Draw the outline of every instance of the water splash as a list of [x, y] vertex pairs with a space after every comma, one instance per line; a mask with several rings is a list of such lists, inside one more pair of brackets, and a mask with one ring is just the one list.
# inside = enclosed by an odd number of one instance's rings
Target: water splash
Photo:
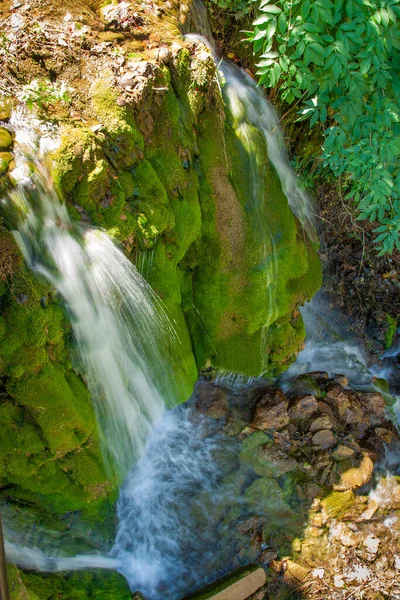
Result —
[[[220, 83], [223, 95], [239, 125], [239, 134], [246, 147], [246, 138], [251, 125], [263, 133], [268, 149], [268, 157], [275, 168], [279, 177], [283, 191], [288, 201], [289, 206], [293, 213], [299, 220], [312, 240], [317, 240], [314, 221], [312, 204], [308, 195], [301, 189], [296, 175], [290, 164], [278, 115], [274, 107], [267, 99], [262, 89], [258, 87], [256, 81], [231, 61], [225, 59], [221, 60], [217, 55], [206, 8], [203, 0], [195, 0], [191, 5], [191, 18], [189, 22], [196, 33], [185, 31], [187, 38], [204, 44], [211, 50], [220, 75]], [[258, 209], [262, 213], [262, 204]], [[268, 227], [263, 230], [268, 233]]]
[[79, 555], [72, 557], [57, 557], [49, 556], [37, 547], [30, 548], [20, 546], [11, 542], [5, 541], [5, 549], [8, 562], [15, 564], [22, 569], [33, 570], [45, 572], [55, 572], [77, 570], [84, 570], [92, 568], [111, 569], [118, 569], [121, 563], [116, 559], [101, 555], [90, 554], [86, 555]]
[[149, 600], [155, 600], [180, 598], [184, 593], [207, 583], [220, 574], [226, 573], [235, 548], [234, 540], [235, 532], [224, 519], [234, 507], [240, 507], [241, 501], [227, 477], [237, 466], [237, 440], [228, 440], [218, 433], [215, 422], [195, 414], [190, 410], [179, 407], [165, 414], [163, 421], [156, 425], [149, 437], [145, 453], [129, 475], [123, 486], [117, 505], [119, 524], [114, 547], [110, 555], [122, 564], [118, 570], [126, 577], [132, 590], [139, 589]]

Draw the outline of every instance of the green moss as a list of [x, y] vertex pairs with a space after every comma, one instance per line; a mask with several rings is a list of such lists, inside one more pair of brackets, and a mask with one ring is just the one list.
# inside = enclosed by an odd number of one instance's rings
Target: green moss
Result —
[[397, 319], [392, 316], [393, 315], [387, 314], [386, 317], [387, 327], [385, 335], [385, 348], [388, 349], [391, 347], [393, 340], [397, 330]]
[[336, 518], [341, 517], [353, 506], [355, 499], [354, 493], [350, 490], [342, 492], [332, 492], [326, 497], [322, 499], [321, 504], [328, 517], [332, 518]]
[[77, 378], [73, 373], [69, 373], [69, 378], [75, 378], [75, 386], [74, 391], [69, 385], [62, 367], [54, 364], [48, 363], [39, 374], [30, 376], [20, 380], [11, 381], [7, 386], [7, 390], [17, 403], [27, 408], [40, 428], [49, 448], [60, 456], [64, 455], [81, 444], [95, 428], [95, 424], [89, 396], [83, 384], [79, 386]]
[[94, 158], [92, 149], [96, 139], [94, 134], [89, 129], [70, 127], [65, 127], [62, 132], [60, 146], [54, 156], [56, 164], [56, 174], [63, 192], [67, 194], [73, 190], [87, 166], [93, 163]]
[[10, 596], [10, 600], [42, 600], [42, 597], [38, 595], [31, 590], [27, 589], [22, 578], [23, 574], [19, 571], [15, 565], [8, 564], [7, 567], [7, 574]]
[[21, 573], [20, 575], [31, 596], [32, 600], [39, 598], [42, 600], [86, 600], [90, 599], [107, 600], [131, 600], [131, 595], [128, 585], [122, 576], [113, 571], [101, 570], [88, 570], [65, 574], [45, 574]]
[[7, 130], [2, 127], [0, 127], [0, 148], [8, 148], [11, 146], [13, 141], [11, 135]]
[[92, 107], [95, 115], [105, 127], [114, 146], [109, 149], [117, 154], [133, 152], [136, 145], [143, 149], [143, 138], [136, 126], [132, 117], [125, 107], [119, 106], [117, 102], [118, 97], [118, 93], [114, 85], [114, 78], [111, 72], [107, 71], [102, 73], [102, 77], [93, 84], [90, 91]]

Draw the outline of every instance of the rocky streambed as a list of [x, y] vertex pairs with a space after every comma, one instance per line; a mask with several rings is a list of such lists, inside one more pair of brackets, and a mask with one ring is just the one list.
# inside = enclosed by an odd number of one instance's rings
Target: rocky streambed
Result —
[[[240, 466], [236, 465], [236, 497], [244, 499], [239, 512], [237, 508], [220, 515], [227, 526], [237, 528], [236, 545], [228, 564], [232, 570], [251, 560], [260, 563], [267, 571], [267, 585], [253, 597], [258, 600], [270, 598], [399, 598], [400, 554], [400, 478], [396, 476], [400, 465], [400, 442], [398, 433], [390, 418], [390, 408], [382, 395], [376, 391], [352, 390], [343, 376], [332, 379], [325, 373], [314, 373], [297, 377], [285, 390], [259, 383], [237, 390], [203, 379], [198, 383], [193, 401], [196, 415], [201, 414], [215, 421], [223, 434], [238, 441], [240, 445], [239, 460]], [[238, 477], [239, 469], [247, 469], [246, 476]]]

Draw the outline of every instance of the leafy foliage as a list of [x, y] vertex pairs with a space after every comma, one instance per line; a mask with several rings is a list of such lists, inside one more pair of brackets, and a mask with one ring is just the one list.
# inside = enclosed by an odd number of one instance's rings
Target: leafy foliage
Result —
[[212, 0], [212, 2], [221, 8], [229, 10], [233, 12], [238, 12], [247, 13], [250, 8], [251, 3], [256, 0]]
[[400, 31], [398, 22], [400, 15], [400, 0], [277, 0], [274, 5], [267, 0], [261, 0], [259, 7], [260, 13], [254, 24], [254, 30], [247, 33], [256, 54], [260, 55], [258, 66], [259, 83], [267, 87], [278, 86], [282, 99], [289, 103], [302, 101], [299, 120], [310, 119], [310, 127], [320, 123], [324, 130], [325, 140], [323, 150], [324, 164], [332, 169], [334, 174], [345, 179], [348, 185], [348, 198], [354, 199], [359, 209], [359, 218], [379, 222], [376, 241], [381, 254], [400, 248], [400, 178], [398, 157], [400, 148], [400, 111], [398, 98], [400, 94]]
[[35, 107], [41, 111], [46, 109], [51, 105], [59, 103], [65, 103], [69, 102], [69, 90], [65, 83], [56, 84], [44, 79], [35, 79], [29, 84], [24, 86], [22, 90], [18, 95], [18, 99], [22, 102], [26, 103], [30, 111]]

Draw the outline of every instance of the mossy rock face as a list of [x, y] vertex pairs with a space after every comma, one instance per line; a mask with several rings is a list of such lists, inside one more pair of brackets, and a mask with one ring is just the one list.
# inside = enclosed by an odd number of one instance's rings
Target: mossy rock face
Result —
[[[174, 371], [179, 388], [176, 403], [189, 398], [199, 369], [210, 365], [250, 375], [279, 373], [295, 356], [304, 338], [304, 328], [296, 307], [314, 294], [320, 283], [320, 267], [316, 252], [289, 208], [259, 132], [253, 129], [248, 132], [254, 152], [250, 155], [237, 134], [234, 121], [224, 107], [211, 55], [205, 50], [182, 48], [175, 50], [167, 66], [149, 63], [151, 74], [142, 97], [131, 101], [123, 95], [112, 72], [106, 72], [91, 86], [89, 106], [91, 126], [65, 125], [60, 148], [55, 155], [55, 172], [71, 213], [107, 230], [121, 243], [163, 302], [180, 339]], [[47, 283], [27, 271], [10, 234], [2, 230], [0, 234], [0, 359], [2, 434], [6, 446], [0, 464], [1, 487], [11, 490], [11, 496], [46, 507], [58, 513], [81, 509], [94, 515], [115, 492], [116, 481], [104, 472], [91, 402], [81, 377], [73, 368], [71, 360], [72, 334], [61, 303]], [[250, 201], [246, 181], [257, 155], [261, 194], [257, 205]], [[267, 233], [260, 222], [269, 224]]]
[[[104, 227], [120, 240], [164, 303], [177, 328], [182, 343], [180, 376], [183, 400], [190, 394], [197, 370], [210, 365], [248, 375], [278, 374], [294, 359], [304, 340], [305, 330], [297, 306], [311, 297], [321, 284], [321, 269], [315, 248], [290, 210], [275, 170], [269, 162], [264, 139], [256, 129], [249, 129], [251, 153], [237, 134], [234, 120], [224, 107], [211, 55], [203, 49], [182, 48], [175, 51], [166, 67], [150, 63], [151, 81], [140, 99], [130, 102], [109, 72], [91, 86], [91, 108], [93, 117], [102, 126], [96, 134], [85, 128], [67, 130], [55, 161], [60, 183], [69, 201], [83, 208], [95, 225]], [[249, 172], [257, 167], [260, 191], [258, 202], [249, 198]]]
[[94, 513], [115, 488], [116, 483], [105, 471], [100, 450], [93, 407], [87, 390], [82, 380], [72, 368], [70, 352], [71, 329], [62, 306], [44, 281], [36, 278], [27, 270], [9, 233], [0, 230], [0, 247], [2, 251], [0, 270], [0, 433], [2, 444], [0, 463], [0, 495], [7, 489], [6, 496], [44, 507], [56, 513], [64, 513], [71, 510], [81, 510]]
[[10, 600], [87, 600], [91, 599], [106, 600], [130, 600], [132, 596], [128, 586], [123, 577], [116, 572], [104, 570], [88, 570], [65, 574], [61, 573], [53, 574], [38, 574], [21, 571], [13, 565], [9, 565], [7, 569], [10, 591]]

